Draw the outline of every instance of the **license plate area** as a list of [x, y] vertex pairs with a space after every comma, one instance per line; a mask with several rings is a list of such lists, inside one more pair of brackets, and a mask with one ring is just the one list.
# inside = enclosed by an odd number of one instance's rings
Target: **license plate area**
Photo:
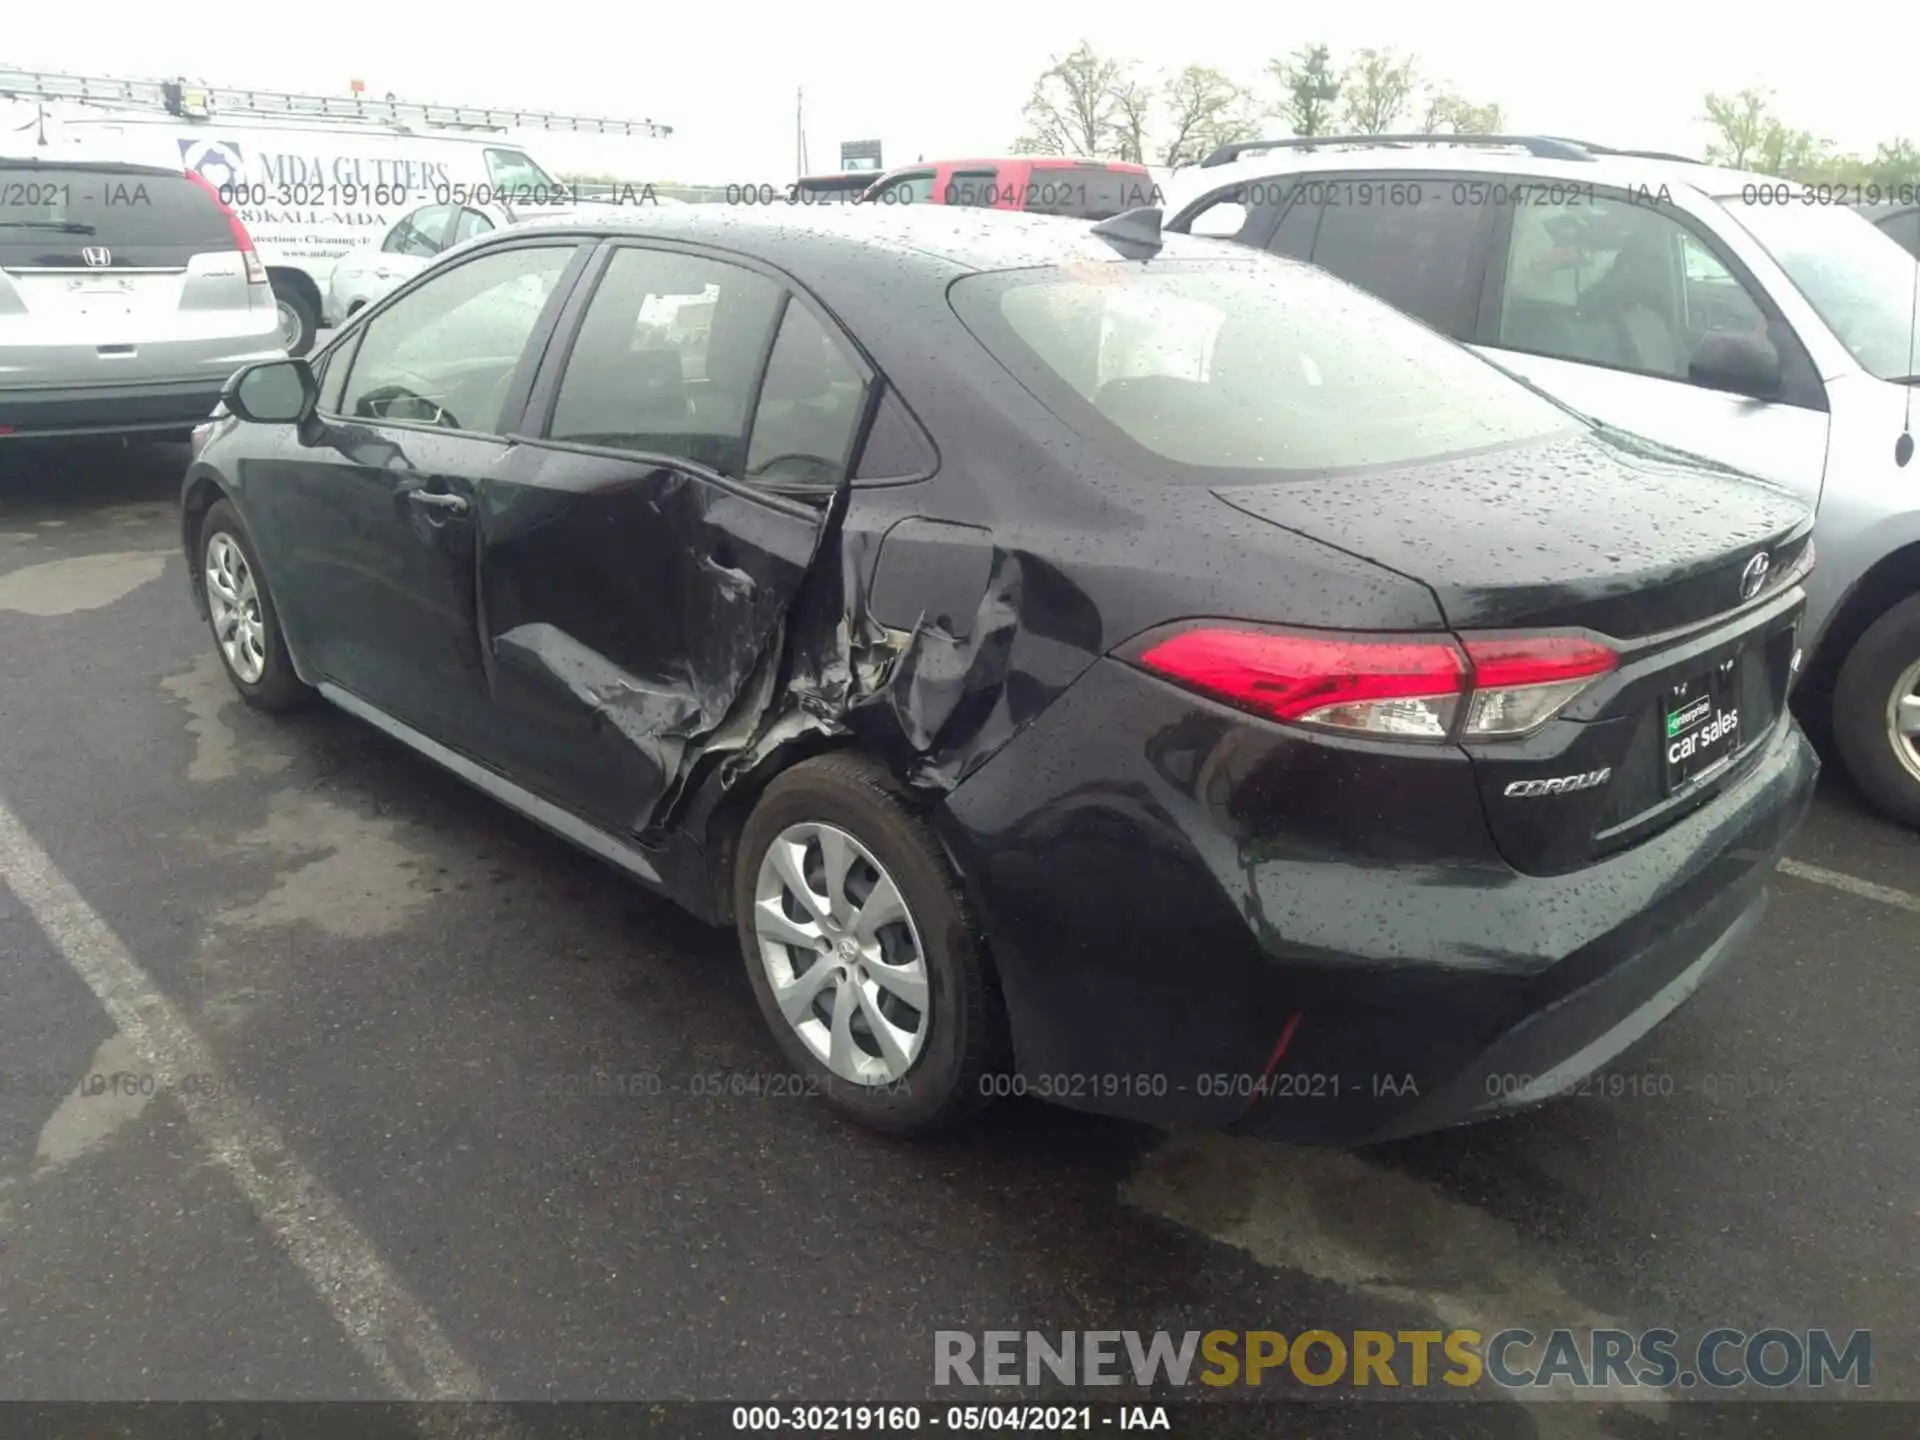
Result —
[[1662, 710], [1665, 792], [1670, 795], [1693, 784], [1730, 762], [1740, 746], [1741, 727], [1739, 706], [1741, 657], [1735, 656], [1666, 689]]

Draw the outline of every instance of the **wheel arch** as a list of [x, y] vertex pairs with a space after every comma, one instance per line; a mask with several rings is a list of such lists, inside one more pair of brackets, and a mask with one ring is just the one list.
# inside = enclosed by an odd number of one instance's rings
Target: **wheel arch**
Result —
[[216, 477], [204, 471], [190, 475], [182, 494], [182, 544], [188, 563], [189, 579], [194, 600], [202, 618], [206, 618], [206, 599], [200, 563], [201, 536], [207, 514], [215, 504], [231, 498]]
[[1920, 540], [1886, 553], [1860, 577], [1836, 610], [1805, 669], [1801, 684], [1822, 696], [1831, 696], [1847, 656], [1873, 623], [1892, 606], [1920, 591]]

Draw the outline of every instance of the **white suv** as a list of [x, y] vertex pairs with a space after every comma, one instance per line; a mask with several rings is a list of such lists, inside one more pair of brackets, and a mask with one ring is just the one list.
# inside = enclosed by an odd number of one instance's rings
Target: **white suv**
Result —
[[1346, 136], [1229, 145], [1168, 185], [1167, 229], [1234, 239], [1317, 265], [1397, 306], [1601, 423], [1787, 486], [1818, 506], [1818, 566], [1810, 580], [1799, 697], [1806, 719], [1827, 720], [1842, 761], [1868, 800], [1887, 815], [1920, 826], [1920, 470], [1910, 429], [1915, 380], [1916, 259], [1833, 192], [1667, 156], [1542, 137]]
[[246, 229], [205, 180], [188, 172], [117, 163], [0, 156], [0, 449], [9, 442], [100, 434], [187, 433], [214, 410], [228, 377], [245, 364], [284, 355], [270, 282]]

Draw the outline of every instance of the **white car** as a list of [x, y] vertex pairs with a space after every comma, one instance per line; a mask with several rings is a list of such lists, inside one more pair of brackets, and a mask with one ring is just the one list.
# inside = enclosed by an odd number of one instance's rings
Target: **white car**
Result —
[[[358, 310], [404, 283], [444, 252], [469, 239], [518, 222], [620, 208], [610, 204], [583, 201], [563, 208], [551, 205], [511, 206], [497, 203], [464, 205], [442, 204], [422, 206], [401, 217], [379, 242], [346, 253], [335, 265], [321, 309], [322, 324], [330, 328], [340, 325]], [[648, 199], [648, 205], [679, 206], [685, 202], [662, 197]]]
[[328, 327], [338, 326], [358, 310], [407, 281], [444, 251], [465, 240], [512, 224], [513, 214], [498, 204], [471, 205], [433, 204], [413, 209], [393, 224], [379, 242], [349, 251], [336, 262], [321, 308], [321, 322]]

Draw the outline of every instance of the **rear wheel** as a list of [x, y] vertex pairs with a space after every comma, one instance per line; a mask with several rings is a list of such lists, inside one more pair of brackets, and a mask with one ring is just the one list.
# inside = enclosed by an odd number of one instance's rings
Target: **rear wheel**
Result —
[[316, 308], [308, 297], [291, 282], [276, 279], [272, 286], [279, 318], [279, 339], [290, 357], [305, 356], [311, 349], [318, 334], [318, 317]]
[[903, 1135], [927, 1134], [955, 1122], [983, 1104], [1005, 1052], [1005, 1025], [998, 988], [981, 935], [951, 870], [925, 822], [906, 806], [885, 769], [855, 756], [829, 755], [803, 762], [776, 779], [761, 798], [743, 832], [733, 885], [739, 933], [752, 989], [778, 1045], [806, 1082], [846, 1115], [871, 1128]]
[[1832, 721], [1835, 744], [1849, 774], [1870, 804], [1889, 818], [1920, 828], [1920, 596], [1913, 596], [1888, 610], [1860, 638], [1842, 666], [1834, 692]]
[[297, 708], [312, 698], [314, 692], [295, 674], [257, 558], [232, 506], [225, 499], [211, 506], [201, 526], [200, 541], [201, 580], [207, 603], [209, 623], [223, 667], [244, 701], [265, 711], [283, 711]]

